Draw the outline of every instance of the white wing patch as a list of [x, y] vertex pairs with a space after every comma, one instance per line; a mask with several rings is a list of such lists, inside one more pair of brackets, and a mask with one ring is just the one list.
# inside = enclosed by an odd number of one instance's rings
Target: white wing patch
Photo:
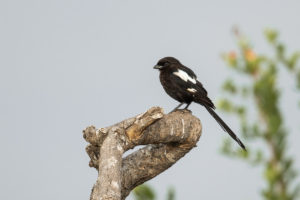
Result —
[[196, 84], [196, 79], [194, 77], [190, 77], [186, 72], [179, 69], [178, 70], [177, 72], [173, 72], [173, 74], [177, 76], [186, 82], [189, 81], [190, 81], [195, 84]]
[[192, 93], [198, 92], [197, 91], [197, 90], [193, 88], [189, 88], [186, 90]]

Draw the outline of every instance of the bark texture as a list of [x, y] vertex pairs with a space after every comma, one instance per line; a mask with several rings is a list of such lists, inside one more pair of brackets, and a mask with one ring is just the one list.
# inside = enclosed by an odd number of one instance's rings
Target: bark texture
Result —
[[[97, 129], [93, 126], [87, 127], [83, 132], [83, 136], [89, 145], [85, 148], [91, 160], [89, 166], [98, 169], [98, 177], [96, 182], [93, 187], [90, 200], [116, 200], [125, 199], [133, 188], [156, 176], [171, 166], [175, 163], [195, 146], [201, 135], [201, 125], [200, 120], [192, 115], [189, 111], [181, 110], [164, 115], [162, 108], [157, 107], [153, 107], [146, 112], [135, 117], [127, 119], [109, 127]], [[136, 151], [124, 158], [122, 158], [123, 153], [139, 145], [146, 145], [145, 147]]]

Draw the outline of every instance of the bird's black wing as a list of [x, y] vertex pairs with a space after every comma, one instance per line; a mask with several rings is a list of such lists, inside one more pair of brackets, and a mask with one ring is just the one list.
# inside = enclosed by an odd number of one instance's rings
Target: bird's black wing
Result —
[[189, 68], [183, 65], [180, 65], [179, 68], [180, 69], [184, 71], [191, 77], [197, 79], [197, 77], [195, 73]]
[[212, 101], [208, 98], [207, 93], [207, 92], [203, 86], [197, 79], [195, 73], [190, 69], [182, 65], [181, 65], [177, 68], [175, 68], [171, 74], [172, 83], [177, 90], [177, 92], [181, 94], [182, 95], [184, 95], [185, 99], [189, 99], [190, 101], [194, 101], [200, 104], [209, 106], [210, 107], [214, 109], [215, 107]]
[[182, 65], [178, 68], [181, 69], [187, 73], [187, 74], [195, 79], [196, 79], [197, 82], [195, 87], [198, 89], [198, 93], [199, 92], [203, 95], [207, 96], [207, 92], [205, 88], [203, 87], [202, 83], [197, 80], [197, 77], [195, 73], [189, 68], [183, 65]]
[[197, 104], [198, 103], [205, 106], [205, 105], [213, 109], [215, 109], [215, 105], [214, 104], [211, 100], [207, 95], [208, 94], [206, 90], [203, 86], [202, 83], [201, 83], [197, 80], [196, 88], [197, 90], [197, 94], [196, 92], [194, 100]]

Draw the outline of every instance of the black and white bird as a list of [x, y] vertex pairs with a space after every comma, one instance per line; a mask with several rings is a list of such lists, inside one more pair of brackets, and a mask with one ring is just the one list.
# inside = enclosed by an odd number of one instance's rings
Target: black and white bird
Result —
[[179, 109], [184, 103], [188, 105], [183, 109], [188, 109], [189, 105], [193, 102], [197, 103], [205, 107], [206, 109], [226, 132], [245, 150], [246, 150], [245, 146], [230, 128], [214, 111], [215, 107], [213, 103], [209, 98], [206, 91], [203, 86], [197, 79], [196, 75], [192, 70], [185, 66], [180, 63], [176, 58], [172, 57], [166, 57], [159, 60], [157, 64], [154, 67], [154, 69], [158, 69], [160, 72], [160, 81], [163, 87], [167, 94], [181, 103], [172, 111]]

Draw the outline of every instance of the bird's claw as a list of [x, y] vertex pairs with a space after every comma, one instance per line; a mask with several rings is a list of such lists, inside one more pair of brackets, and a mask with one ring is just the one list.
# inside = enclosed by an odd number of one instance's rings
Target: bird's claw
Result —
[[185, 113], [183, 112], [187, 112], [192, 113], [192, 111], [188, 109], [184, 108], [185, 109], [174, 109], [170, 112], [169, 113], [169, 114], [173, 112], [179, 111]]

